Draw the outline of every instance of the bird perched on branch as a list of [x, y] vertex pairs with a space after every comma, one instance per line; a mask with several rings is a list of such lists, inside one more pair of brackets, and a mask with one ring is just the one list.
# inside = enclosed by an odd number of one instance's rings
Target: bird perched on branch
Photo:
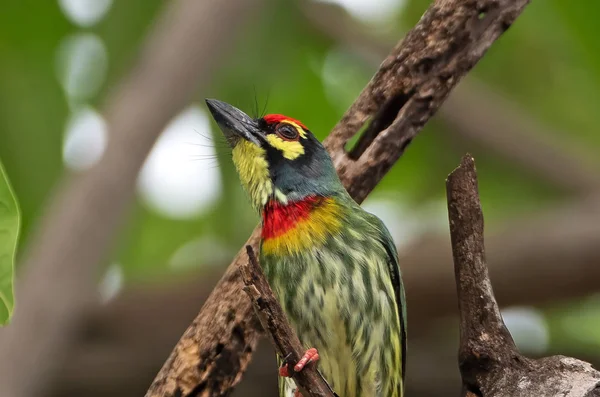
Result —
[[[243, 186], [250, 198], [252, 205], [262, 215], [262, 230], [259, 259], [268, 281], [292, 326], [307, 349], [299, 363], [292, 363], [294, 371], [300, 371], [309, 363], [318, 361], [319, 369], [332, 388], [341, 397], [401, 397], [403, 393], [406, 345], [406, 313], [404, 292], [395, 246], [387, 229], [379, 218], [363, 210], [349, 195], [339, 179], [329, 154], [302, 122], [274, 113], [255, 120], [229, 104], [213, 99], [205, 101], [213, 116], [232, 148], [232, 158]], [[290, 376], [291, 367], [284, 363], [280, 369], [280, 397], [300, 396]]]

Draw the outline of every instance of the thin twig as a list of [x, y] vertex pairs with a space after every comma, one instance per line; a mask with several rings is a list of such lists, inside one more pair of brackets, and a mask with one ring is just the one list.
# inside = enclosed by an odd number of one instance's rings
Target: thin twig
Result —
[[252, 300], [255, 311], [263, 327], [267, 332], [279, 356], [285, 358], [286, 364], [291, 372], [292, 376], [304, 397], [335, 397], [336, 395], [314, 365], [308, 365], [300, 372], [293, 371], [293, 364], [299, 361], [305, 351], [298, 337], [289, 324], [285, 315], [267, 281], [251, 246], [247, 244], [246, 248], [249, 260], [246, 264], [241, 264], [240, 269], [245, 286], [244, 290]]

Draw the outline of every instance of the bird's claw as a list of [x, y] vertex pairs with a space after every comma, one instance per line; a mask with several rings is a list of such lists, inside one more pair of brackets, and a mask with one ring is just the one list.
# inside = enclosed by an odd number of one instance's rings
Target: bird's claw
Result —
[[291, 377], [291, 374], [289, 373], [288, 366], [286, 362], [285, 361], [279, 369], [279, 376], [284, 377]]
[[282, 360], [282, 365], [279, 369], [279, 376], [284, 377], [291, 377], [291, 374], [289, 373], [288, 366], [288, 360], [292, 354], [290, 351]]
[[294, 367], [294, 371], [296, 372], [300, 372], [305, 366], [311, 362], [315, 362], [319, 360], [319, 354], [316, 348], [311, 348], [306, 351], [303, 356]]
[[[312, 348], [307, 350], [299, 361], [295, 365], [293, 369], [294, 372], [300, 372], [307, 365], [312, 362], [318, 361], [320, 357], [318, 352], [316, 348]], [[279, 369], [279, 375], [283, 377], [291, 377], [292, 375], [289, 370], [287, 361], [291, 354], [288, 354], [283, 360], [283, 365]], [[299, 395], [294, 397], [303, 397]]]

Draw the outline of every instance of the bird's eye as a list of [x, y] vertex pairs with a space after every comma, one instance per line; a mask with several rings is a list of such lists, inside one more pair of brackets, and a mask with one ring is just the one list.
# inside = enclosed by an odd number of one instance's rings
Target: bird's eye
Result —
[[278, 136], [285, 140], [297, 140], [298, 138], [298, 130], [293, 126], [289, 124], [283, 123], [279, 123], [281, 124], [278, 124], [275, 130]]

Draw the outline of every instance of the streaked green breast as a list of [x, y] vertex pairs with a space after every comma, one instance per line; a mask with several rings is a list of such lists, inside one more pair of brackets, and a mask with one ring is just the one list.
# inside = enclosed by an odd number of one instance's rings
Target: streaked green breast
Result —
[[[405, 312], [399, 309], [398, 299], [404, 301], [403, 287], [395, 288], [389, 266], [397, 266], [397, 255], [387, 230], [379, 219], [363, 210], [349, 197], [336, 197], [341, 207], [340, 218], [343, 227], [337, 227], [324, 240], [291, 254], [278, 255], [261, 251], [260, 261], [268, 280], [292, 325], [306, 348], [316, 347], [320, 355], [319, 368], [323, 375], [340, 397], [402, 397], [405, 322]], [[283, 379], [280, 384], [280, 396], [292, 397], [294, 384], [290, 379]], [[310, 222], [320, 222], [317, 218]]]

